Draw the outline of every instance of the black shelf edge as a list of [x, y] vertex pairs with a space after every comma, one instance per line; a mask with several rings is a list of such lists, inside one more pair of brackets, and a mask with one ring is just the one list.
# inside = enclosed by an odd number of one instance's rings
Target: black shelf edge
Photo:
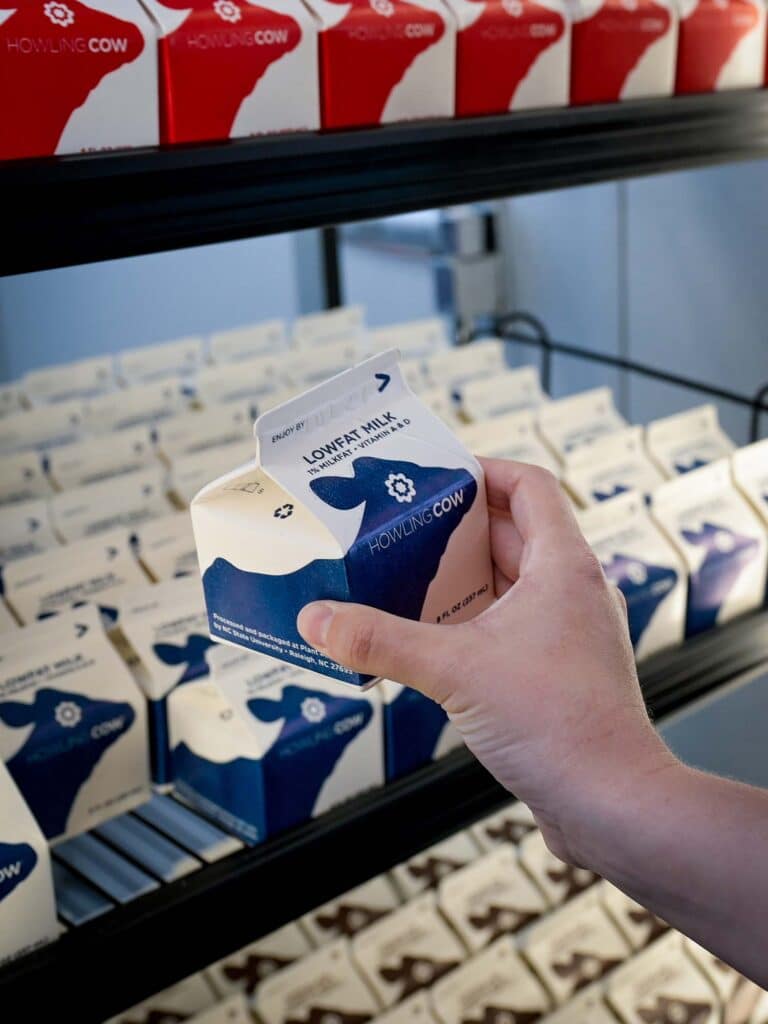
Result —
[[[7, 1007], [23, 1007], [25, 1020], [45, 1020], [76, 1008], [78, 1024], [98, 1023], [382, 871], [501, 806], [510, 797], [466, 751], [461, 750], [385, 788], [367, 793], [299, 828], [255, 848], [246, 849], [70, 932], [56, 943], [0, 970], [0, 1003]], [[768, 609], [694, 639], [641, 665], [641, 684], [652, 714], [657, 718], [752, 670], [768, 665]], [[75, 992], [71, 979], [80, 978]]]
[[416, 122], [345, 132], [309, 133], [240, 140], [212, 145], [176, 146], [0, 163], [0, 213], [3, 229], [0, 276], [389, 215], [409, 211], [713, 164], [768, 156], [768, 92], [759, 90], [636, 101], [591, 107], [544, 110], [473, 119]]

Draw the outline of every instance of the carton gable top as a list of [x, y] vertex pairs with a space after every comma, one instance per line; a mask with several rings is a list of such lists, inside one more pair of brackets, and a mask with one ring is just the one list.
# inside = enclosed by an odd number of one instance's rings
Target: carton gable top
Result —
[[650, 452], [666, 473], [686, 473], [733, 452], [734, 444], [720, 426], [717, 409], [713, 404], [704, 404], [681, 413], [653, 421], [646, 429], [647, 444]]
[[503, 415], [517, 411], [537, 408], [548, 399], [542, 389], [539, 374], [535, 367], [526, 366], [515, 369], [505, 369], [497, 374], [468, 381], [463, 385], [461, 397], [463, 410], [472, 418], [481, 419], [487, 416]]
[[210, 355], [213, 362], [238, 362], [256, 356], [265, 355], [285, 349], [287, 345], [287, 331], [285, 320], [275, 319], [219, 331], [212, 334], [209, 343]]
[[538, 422], [543, 433], [559, 452], [566, 455], [580, 445], [590, 444], [597, 438], [627, 426], [626, 422], [615, 407], [611, 390], [606, 387], [600, 387], [565, 398], [543, 404], [538, 411]]

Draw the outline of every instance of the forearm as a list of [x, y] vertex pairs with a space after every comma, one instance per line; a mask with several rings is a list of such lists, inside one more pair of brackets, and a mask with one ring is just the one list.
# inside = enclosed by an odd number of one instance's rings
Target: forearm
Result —
[[666, 921], [706, 947], [761, 986], [768, 987], [768, 792], [690, 769], [665, 756], [656, 765], [637, 775], [628, 787], [619, 780], [609, 780], [585, 800], [571, 827], [572, 852], [579, 862], [597, 872]]

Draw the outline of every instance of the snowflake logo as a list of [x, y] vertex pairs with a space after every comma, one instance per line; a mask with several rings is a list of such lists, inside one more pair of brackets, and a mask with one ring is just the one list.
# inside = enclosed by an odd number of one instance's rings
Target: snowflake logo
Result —
[[634, 584], [639, 586], [645, 584], [648, 578], [648, 573], [646, 568], [641, 562], [632, 562], [627, 567], [626, 573], [629, 580]]
[[44, 4], [43, 9], [45, 16], [54, 24], [60, 27], [67, 27], [73, 24], [74, 20], [74, 12], [64, 3], [53, 0]]
[[729, 553], [733, 551], [735, 547], [735, 540], [732, 534], [720, 529], [714, 536], [714, 545], [717, 550], [722, 553]]
[[395, 11], [393, 3], [389, 0], [369, 0], [370, 6], [375, 12], [384, 17], [391, 17]]
[[71, 701], [62, 701], [56, 707], [54, 712], [56, 721], [59, 725], [65, 728], [72, 728], [78, 725], [82, 718], [82, 712], [78, 705]]
[[273, 517], [280, 519], [287, 519], [293, 514], [294, 508], [293, 504], [289, 503], [285, 503], [274, 510]]
[[387, 493], [399, 503], [410, 503], [413, 499], [416, 493], [413, 481], [402, 473], [390, 473], [385, 482]]
[[216, 14], [223, 20], [232, 23], [237, 23], [241, 18], [241, 12], [239, 7], [231, 0], [214, 0], [213, 8]]
[[502, 5], [506, 13], [512, 17], [518, 18], [522, 16], [523, 12], [523, 5], [522, 0], [502, 0]]
[[313, 724], [321, 723], [326, 717], [326, 709], [324, 704], [318, 697], [306, 697], [301, 704], [301, 712], [304, 719]]

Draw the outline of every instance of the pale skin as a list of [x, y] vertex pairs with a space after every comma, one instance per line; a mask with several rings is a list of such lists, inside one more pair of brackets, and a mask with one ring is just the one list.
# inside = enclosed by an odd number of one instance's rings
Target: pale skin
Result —
[[623, 596], [606, 579], [554, 477], [545, 470], [503, 460], [482, 460], [486, 476], [497, 603], [469, 623], [449, 626], [408, 621], [362, 605], [320, 601], [304, 608], [297, 619], [300, 634], [320, 651], [355, 670], [398, 680], [441, 703], [475, 755], [510, 792], [529, 804], [554, 855], [598, 873], [754, 981], [768, 989], [768, 792], [693, 770], [679, 762], [658, 736], [644, 708], [629, 637]]

